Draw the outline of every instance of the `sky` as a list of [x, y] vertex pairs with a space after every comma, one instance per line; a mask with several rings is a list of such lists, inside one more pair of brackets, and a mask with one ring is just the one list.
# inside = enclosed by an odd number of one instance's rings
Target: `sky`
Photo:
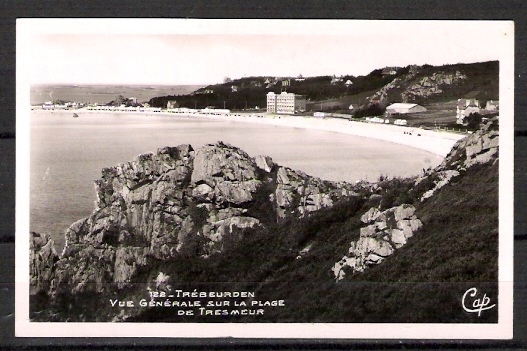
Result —
[[429, 64], [434, 65], [479, 62], [500, 59], [499, 43], [508, 35], [514, 35], [511, 22], [469, 21], [402, 21], [326, 20], [139, 20], [95, 19], [58, 20], [54, 19], [25, 19], [17, 23], [17, 59], [29, 78], [30, 84], [115, 84], [178, 85], [195, 84], [204, 85], [222, 82], [227, 77], [234, 79], [251, 76], [277, 76], [364, 75], [375, 69], [387, 66], [400, 66]]

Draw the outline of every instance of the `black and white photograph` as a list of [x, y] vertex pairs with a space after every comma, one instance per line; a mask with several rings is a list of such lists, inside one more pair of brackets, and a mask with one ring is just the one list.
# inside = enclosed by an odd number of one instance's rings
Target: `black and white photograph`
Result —
[[514, 24], [508, 21], [251, 20], [147, 19], [64, 19], [17, 19], [16, 335], [26, 337], [74, 336], [107, 337], [365, 338], [512, 339], [513, 235], [513, 150]]

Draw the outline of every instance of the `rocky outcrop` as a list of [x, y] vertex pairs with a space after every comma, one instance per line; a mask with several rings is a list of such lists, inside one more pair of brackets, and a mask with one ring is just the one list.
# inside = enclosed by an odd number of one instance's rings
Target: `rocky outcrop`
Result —
[[426, 98], [443, 93], [446, 86], [460, 83], [468, 77], [459, 71], [452, 73], [448, 73], [440, 71], [439, 72], [435, 72], [431, 75], [423, 77], [407, 87], [401, 94], [401, 102], [412, 102], [422, 98]]
[[451, 151], [439, 167], [440, 170], [457, 168], [462, 169], [466, 169], [475, 165], [489, 162], [493, 162], [499, 158], [499, 121], [498, 117], [494, 117], [493, 119], [481, 125], [481, 128], [476, 131], [465, 138], [458, 141], [453, 147]]
[[455, 170], [442, 170], [444, 171], [439, 171], [435, 173], [438, 178], [434, 183], [434, 187], [431, 189], [427, 191], [422, 195], [420, 200], [423, 201], [428, 198], [432, 197], [437, 191], [446, 185], [449, 184], [452, 179], [460, 175], [459, 171]]
[[47, 292], [50, 287], [51, 280], [55, 266], [54, 266], [58, 258], [57, 252], [55, 251], [54, 242], [49, 235], [30, 232], [30, 294], [36, 294], [42, 292]]
[[435, 72], [429, 75], [422, 76], [422, 74], [418, 76], [419, 68], [413, 67], [405, 76], [396, 78], [377, 91], [371, 96], [366, 99], [370, 101], [377, 100], [385, 104], [389, 101], [413, 102], [436, 95], [442, 94], [449, 86], [462, 83], [468, 76], [459, 71], [449, 73], [442, 71]]
[[426, 191], [421, 197], [421, 202], [433, 196], [438, 190], [447, 185], [454, 179], [469, 168], [475, 165], [498, 161], [499, 155], [499, 120], [495, 118], [483, 124], [480, 129], [455, 143], [451, 151], [439, 166], [434, 170], [417, 179], [415, 183], [416, 187], [420, 183], [427, 179], [433, 178], [434, 187]]
[[[32, 292], [48, 292], [52, 297], [62, 293], [73, 294], [104, 293], [129, 288], [138, 272], [147, 269], [153, 261], [175, 260], [189, 254], [205, 258], [224, 250], [226, 243], [235, 243], [255, 229], [289, 216], [304, 216], [313, 211], [330, 206], [340, 198], [354, 194], [351, 184], [324, 181], [275, 164], [269, 156], [251, 157], [239, 148], [220, 142], [194, 150], [190, 145], [162, 148], [155, 153], [141, 154], [133, 161], [103, 169], [101, 178], [94, 182], [97, 195], [96, 208], [90, 216], [73, 223], [66, 232], [66, 243], [60, 259], [53, 250], [53, 242], [46, 236], [32, 234], [32, 263], [31, 280]], [[259, 211], [262, 206], [271, 208], [271, 212]], [[276, 214], [266, 218], [264, 212]]]
[[277, 184], [275, 192], [271, 196], [272, 201], [276, 203], [277, 216], [283, 218], [292, 215], [297, 215], [302, 216], [310, 212], [316, 211], [324, 207], [329, 207], [333, 205], [334, 201], [344, 196], [357, 195], [348, 184], [323, 181], [318, 178], [308, 176], [302, 172], [292, 170], [286, 167], [281, 167], [278, 169], [276, 182]]
[[371, 208], [361, 216], [361, 221], [368, 225], [360, 228], [360, 239], [351, 242], [347, 254], [333, 266], [332, 271], [337, 281], [342, 280], [348, 270], [352, 273], [361, 272], [370, 266], [375, 265], [380, 263], [397, 249], [405, 245], [408, 239], [422, 226], [422, 222], [414, 215], [415, 207], [404, 204], [399, 206], [391, 208], [381, 212], [378, 208]]

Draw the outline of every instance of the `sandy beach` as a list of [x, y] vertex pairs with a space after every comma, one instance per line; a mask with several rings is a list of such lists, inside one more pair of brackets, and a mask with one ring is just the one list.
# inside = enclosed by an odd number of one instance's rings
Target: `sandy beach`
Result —
[[444, 131], [424, 130], [426, 129], [397, 126], [386, 124], [379, 124], [353, 121], [337, 118], [320, 118], [310, 117], [251, 114], [212, 115], [195, 114], [194, 116], [208, 118], [221, 119], [234, 121], [267, 124], [279, 126], [320, 130], [376, 139], [399, 144], [423, 150], [444, 157], [449, 153], [455, 142], [465, 137], [465, 135]]
[[[382, 124], [353, 121], [340, 118], [318, 118], [307, 116], [298, 116], [246, 113], [217, 114], [219, 115], [200, 113], [182, 113], [158, 112], [135, 112], [113, 111], [109, 113], [126, 115], [128, 114], [147, 116], [171, 116], [175, 118], [179, 116], [209, 119], [262, 124], [294, 128], [312, 129], [351, 135], [385, 141], [407, 146], [429, 152], [442, 157], [447, 155], [457, 140], [462, 139], [465, 135], [446, 131], [428, 130], [419, 128], [399, 126], [388, 124]], [[86, 109], [68, 110], [42, 111], [47, 113], [74, 114], [96, 114], [109, 112], [90, 111]]]

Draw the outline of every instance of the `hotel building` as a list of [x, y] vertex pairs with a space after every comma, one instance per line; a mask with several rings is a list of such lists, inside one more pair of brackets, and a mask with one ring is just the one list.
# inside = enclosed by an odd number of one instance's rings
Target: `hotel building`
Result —
[[292, 93], [283, 92], [279, 94], [276, 94], [270, 91], [267, 95], [267, 113], [288, 114], [293, 114], [297, 112], [305, 112], [306, 108], [306, 100], [305, 96]]

